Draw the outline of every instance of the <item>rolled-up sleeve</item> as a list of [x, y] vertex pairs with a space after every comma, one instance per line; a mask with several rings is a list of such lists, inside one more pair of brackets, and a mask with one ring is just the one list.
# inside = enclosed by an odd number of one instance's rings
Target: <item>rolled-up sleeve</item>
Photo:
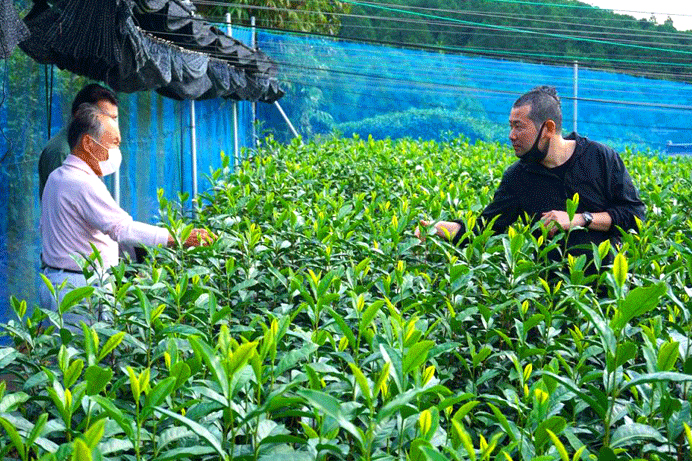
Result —
[[494, 232], [499, 233], [505, 232], [510, 225], [516, 221], [520, 214], [519, 196], [513, 185], [514, 168], [511, 167], [506, 170], [490, 204], [487, 205], [481, 215], [485, 222], [488, 223], [497, 216], [497, 220], [494, 221], [493, 226]]
[[609, 205], [605, 210], [610, 216], [612, 220], [611, 232], [617, 232], [618, 227], [624, 230], [637, 229], [635, 216], [644, 222], [646, 214], [646, 207], [642, 201], [622, 160], [617, 153], [611, 152], [608, 157], [609, 167], [609, 171], [607, 188], [609, 201]]
[[[477, 223], [475, 231], [480, 233], [487, 224], [497, 217], [493, 224], [492, 228], [495, 233], [500, 233], [505, 232], [510, 225], [516, 221], [520, 214], [521, 210], [519, 203], [517, 191], [514, 189], [513, 182], [514, 168], [511, 167], [506, 170], [498, 187], [494, 194], [492, 202], [488, 204], [481, 214], [481, 220]], [[463, 245], [468, 242], [460, 240], [467, 230], [463, 221], [455, 220], [461, 227], [453, 239], [452, 243], [456, 245]]]

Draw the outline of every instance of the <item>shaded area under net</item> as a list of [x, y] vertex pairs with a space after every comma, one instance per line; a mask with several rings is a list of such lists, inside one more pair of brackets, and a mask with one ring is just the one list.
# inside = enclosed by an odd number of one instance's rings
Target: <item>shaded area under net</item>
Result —
[[196, 16], [192, 5], [174, 0], [58, 0], [49, 5], [44, 1], [36, 1], [25, 21], [32, 35], [19, 46], [40, 64], [54, 64], [63, 69], [106, 83], [117, 91], [129, 92], [153, 90], [173, 99], [211, 99], [219, 97], [241, 100], [272, 102], [284, 96], [277, 79], [277, 67], [263, 52], [249, 48]]

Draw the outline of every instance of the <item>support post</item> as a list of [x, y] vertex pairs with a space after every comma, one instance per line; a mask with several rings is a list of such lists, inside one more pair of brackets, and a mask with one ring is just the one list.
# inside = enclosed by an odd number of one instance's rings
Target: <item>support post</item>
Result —
[[[257, 102], [252, 100], [251, 107], [252, 136], [252, 143], [253, 147], [257, 147], [259, 143], [258, 135], [257, 130]], [[256, 19], [254, 15], [251, 18], [251, 45], [253, 50], [256, 52], [257, 48]]]
[[196, 141], [195, 104], [195, 100], [190, 100], [190, 123], [191, 145], [191, 152], [192, 174], [192, 199], [195, 200], [197, 196], [198, 192], [197, 177], [197, 158]]
[[300, 138], [300, 137], [290, 120], [285, 113], [282, 108], [278, 101], [275, 101], [274, 104], [282, 116], [283, 118], [287, 123], [292, 133], [296, 138]]
[[115, 171], [113, 179], [114, 197], [114, 199], [117, 205], [120, 206], [121, 200], [120, 179], [120, 171], [119, 169]]
[[573, 130], [576, 134], [578, 127], [578, 61], [575, 60], [573, 66], [574, 71], [573, 72], [574, 75], [573, 80]]
[[238, 102], [234, 100], [232, 107], [233, 111], [233, 131], [234, 137], [233, 135], [234, 141], [234, 157], [237, 161], [238, 164], [240, 164], [239, 136], [238, 115]]
[[[233, 154], [234, 162], [234, 166], [239, 165], [240, 163], [239, 144], [238, 121], [238, 102], [234, 101], [232, 104], [232, 125], [233, 131], [234, 149]], [[227, 35], [232, 37], [231, 14], [227, 12], [225, 16], [226, 23], [227, 27]]]

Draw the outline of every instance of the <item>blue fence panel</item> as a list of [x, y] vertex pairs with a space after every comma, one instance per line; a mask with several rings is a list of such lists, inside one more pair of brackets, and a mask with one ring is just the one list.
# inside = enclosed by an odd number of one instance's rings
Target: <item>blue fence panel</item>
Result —
[[48, 108], [53, 101], [51, 132], [56, 132], [61, 125], [61, 111], [66, 105], [59, 93], [55, 96], [46, 98], [46, 86], [50, 90], [44, 66], [38, 65], [16, 50], [10, 58], [0, 64], [0, 77], [3, 94], [0, 110], [0, 199], [2, 205], [0, 209], [0, 321], [7, 321], [11, 316], [8, 296], [13, 295], [20, 299], [28, 299], [31, 306], [36, 298], [37, 276], [40, 249], [37, 159], [43, 145], [48, 138]]
[[[572, 65], [559, 66], [448, 54], [359, 43], [324, 37], [317, 38], [298, 34], [259, 31], [258, 38], [260, 47], [279, 63], [279, 75], [289, 91], [280, 103], [302, 136], [309, 137], [337, 131], [349, 136], [354, 132], [365, 138], [370, 134], [377, 138], [421, 137], [431, 139], [444, 137], [450, 131], [472, 138], [506, 142], [509, 110], [516, 98], [533, 87], [546, 84], [555, 86], [563, 99], [563, 128], [568, 132], [572, 130], [574, 119], [573, 100], [574, 70]], [[667, 81], [588, 69], [578, 69], [578, 132], [621, 149], [631, 146], [637, 149], [664, 150], [666, 142], [692, 142], [692, 84]], [[261, 107], [264, 126], [283, 141], [291, 137], [285, 122], [273, 107]]]
[[120, 178], [121, 196], [121, 206], [136, 219], [146, 222], [155, 222], [158, 210], [157, 193], [158, 188], [163, 188], [166, 198], [175, 198], [182, 189], [182, 177], [181, 156], [183, 149], [182, 129], [180, 119], [182, 106], [181, 102], [168, 100], [152, 93], [139, 93], [130, 95], [120, 95], [119, 114], [119, 122], [122, 140], [123, 161]]

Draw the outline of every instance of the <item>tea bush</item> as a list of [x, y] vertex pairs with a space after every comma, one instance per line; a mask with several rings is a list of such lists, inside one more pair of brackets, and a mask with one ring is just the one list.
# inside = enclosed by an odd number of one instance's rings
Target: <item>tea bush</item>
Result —
[[[390, 112], [361, 120], [341, 123], [334, 125], [332, 129], [348, 136], [365, 133], [376, 139], [387, 139], [392, 132], [405, 133], [412, 138], [420, 138], [443, 137], [447, 132], [457, 133], [462, 132], [471, 140], [481, 139], [486, 141], [502, 139], [503, 134], [498, 130], [498, 124], [487, 119], [481, 108], [476, 107], [472, 108], [465, 107], [460, 110], [454, 110], [450, 108], [421, 109], [413, 108], [404, 111]], [[475, 116], [468, 116], [471, 112]]]
[[[11, 300], [18, 318], [3, 327], [16, 346], [0, 348], [0, 366], [8, 383], [0, 381], [0, 454], [5, 459], [120, 459], [131, 460], [216, 459], [252, 460], [637, 459], [690, 459], [690, 385], [692, 381], [692, 301], [692, 185], [689, 159], [647, 157], [629, 152], [622, 155], [649, 211], [637, 232], [623, 233], [620, 247], [593, 247], [597, 275], [587, 275], [584, 256], [551, 263], [546, 253], [563, 249], [565, 237], [519, 222], [502, 235], [468, 233], [469, 244], [458, 249], [432, 236], [421, 242], [412, 234], [419, 219], [463, 219], [470, 229], [514, 157], [504, 145], [482, 143], [367, 140], [357, 138], [282, 146], [270, 140], [231, 175], [226, 156], [223, 169], [212, 173], [214, 189], [203, 196], [191, 225], [177, 204], [160, 197], [162, 220], [179, 239], [185, 239], [193, 226], [206, 226], [219, 237], [211, 247], [151, 249], [145, 264], [121, 263], [100, 288], [87, 287], [70, 292], [61, 302], [60, 313], [28, 312], [26, 301]], [[61, 312], [81, 311], [87, 316], [98, 308], [110, 310], [112, 318], [75, 331], [63, 327]], [[616, 254], [614, 267], [600, 267], [608, 252]], [[565, 205], [574, 210], [576, 196]]]

